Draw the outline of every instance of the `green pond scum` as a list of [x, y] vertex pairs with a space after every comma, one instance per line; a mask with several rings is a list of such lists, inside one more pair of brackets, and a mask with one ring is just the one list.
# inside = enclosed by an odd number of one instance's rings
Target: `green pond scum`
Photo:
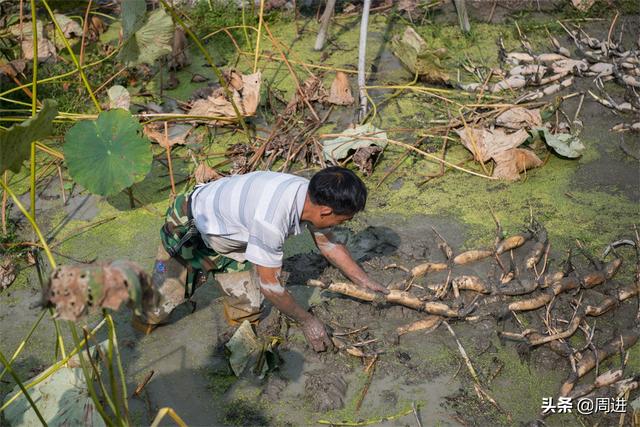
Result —
[[[618, 191], [596, 191], [576, 185], [574, 175], [578, 169], [598, 161], [600, 140], [583, 135], [582, 139], [588, 149], [579, 160], [565, 160], [551, 153], [544, 167], [528, 171], [522, 181], [514, 183], [495, 182], [448, 170], [445, 178], [437, 178], [423, 185], [419, 185], [427, 174], [439, 169], [438, 164], [410, 155], [381, 187], [386, 189], [400, 176], [403, 181], [401, 187], [392, 191], [372, 191], [368, 212], [375, 215], [398, 214], [408, 216], [420, 214], [452, 215], [471, 226], [470, 247], [480, 242], [494, 226], [487, 208], [493, 209], [507, 231], [517, 231], [528, 219], [530, 211], [547, 226], [553, 241], [567, 247], [577, 238], [598, 249], [630, 230], [638, 211], [637, 203]], [[477, 62], [490, 67], [498, 65], [496, 41], [501, 35], [508, 50], [520, 46], [514, 24], [510, 22], [505, 24], [475, 24], [473, 34], [466, 36], [454, 25], [428, 25], [418, 28], [421, 35], [435, 47], [446, 46], [449, 52], [444, 63], [453, 73], [465, 61]], [[384, 129], [399, 127], [424, 127], [444, 109], [443, 103], [424, 96], [406, 92], [380, 109], [375, 124]], [[271, 23], [274, 36], [291, 49], [290, 60], [319, 64], [322, 53], [313, 51], [315, 29], [313, 21], [298, 38], [294, 22]], [[340, 48], [328, 47], [331, 55], [321, 63], [339, 67], [349, 67], [358, 44], [357, 31], [358, 19], [340, 19], [334, 43]], [[367, 54], [370, 59], [388, 48], [390, 38], [401, 32], [406, 24], [392, 16], [374, 15], [369, 27], [370, 35]], [[282, 62], [260, 62], [265, 87], [277, 89], [291, 97], [294, 84], [288, 71]], [[388, 147], [367, 183], [374, 187], [404, 150], [397, 147]], [[529, 28], [539, 24], [526, 35], [535, 48], [549, 48], [544, 22], [539, 18], [523, 19]], [[408, 84], [411, 79], [410, 73], [396, 65], [392, 70], [378, 69], [375, 76], [389, 84]], [[207, 73], [201, 59], [176, 74], [183, 81], [190, 82], [189, 73]], [[188, 83], [166, 93], [181, 99], [185, 98], [197, 85]], [[463, 159], [467, 151], [454, 142], [450, 147], [448, 160]], [[267, 38], [262, 45], [263, 53], [279, 57], [279, 51]], [[237, 67], [241, 70], [249, 70], [254, 58], [240, 55]], [[407, 80], [391, 82], [386, 75], [387, 71], [398, 74]], [[237, 58], [232, 46], [227, 52], [215, 52], [229, 59]], [[329, 132], [342, 130], [329, 124], [323, 127]], [[326, 86], [331, 80], [332, 72], [327, 72], [324, 79]], [[372, 96], [378, 97], [378, 91], [371, 89]], [[241, 136], [234, 135], [233, 140], [241, 140]], [[385, 90], [384, 96], [392, 93]]]

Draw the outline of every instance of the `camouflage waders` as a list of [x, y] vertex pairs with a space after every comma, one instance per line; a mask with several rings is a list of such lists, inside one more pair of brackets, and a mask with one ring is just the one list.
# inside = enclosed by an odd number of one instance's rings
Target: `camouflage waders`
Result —
[[224, 293], [224, 313], [228, 323], [235, 324], [247, 320], [254, 322], [259, 319], [261, 312], [262, 295], [251, 263], [247, 262], [242, 263], [219, 254], [206, 246], [194, 224], [190, 210], [191, 191], [177, 196], [174, 202], [167, 210], [165, 222], [160, 231], [161, 243], [158, 250], [151, 280], [151, 292], [145, 292], [143, 302], [143, 315], [140, 320], [148, 324], [156, 325], [163, 322], [175, 308], [189, 298], [200, 284], [204, 283], [209, 272], [214, 274]]

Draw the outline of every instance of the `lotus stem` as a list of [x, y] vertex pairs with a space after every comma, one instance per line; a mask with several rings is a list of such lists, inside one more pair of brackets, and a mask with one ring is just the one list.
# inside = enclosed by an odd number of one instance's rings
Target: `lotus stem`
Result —
[[85, 45], [86, 34], [88, 33], [89, 15], [93, 0], [89, 0], [85, 13], [83, 23], [83, 31], [81, 40], [80, 53], [79, 64], [82, 65], [84, 61]]
[[[42, 2], [50, 16], [54, 24], [59, 35], [64, 43], [66, 48], [80, 75], [85, 87], [95, 106], [98, 112], [103, 111], [93, 92], [85, 74], [82, 67], [68, 42], [66, 38], [46, 0], [42, 0]], [[33, 3], [36, 0], [32, 0]]]
[[[32, 118], [37, 114], [37, 84], [38, 62], [38, 44], [37, 25], [35, 0], [31, 0], [32, 34], [33, 56], [33, 74], [32, 93], [31, 100], [32, 98], [31, 112]], [[31, 142], [30, 153], [30, 209], [32, 217], [35, 219], [36, 215], [35, 211], [36, 205], [35, 188], [36, 184], [35, 180], [36, 164], [35, 142]]]
[[86, 366], [86, 363], [81, 351], [83, 346], [88, 346], [88, 335], [86, 335], [82, 342], [80, 341], [76, 330], [73, 324], [71, 324], [70, 328], [73, 339], [77, 349], [79, 350], [78, 357], [85, 379], [88, 391], [95, 406], [105, 423], [110, 427], [114, 427], [113, 422], [108, 417], [98, 397], [93, 384], [93, 380]]
[[[31, 224], [41, 243], [50, 264], [51, 268], [56, 268], [56, 263], [46, 240], [42, 234], [34, 218], [27, 211], [8, 185], [1, 181], [0, 182], [5, 192], [12, 198], [14, 203]], [[60, 348], [63, 358], [65, 357], [65, 352], [64, 343], [59, 328], [57, 320], [54, 319], [54, 323], [56, 328], [56, 336], [59, 348]]]
[[243, 0], [242, 2], [242, 24], [243, 22], [242, 28], [246, 43], [247, 47], [251, 44], [247, 29], [246, 20], [245, 6], [245, 2]]
[[[89, 340], [87, 337], [88, 332], [84, 328], [83, 331], [87, 343], [84, 348], [87, 354], [87, 358], [89, 362], [89, 365], [85, 370], [84, 360], [81, 351], [78, 355], [88, 387], [90, 381], [93, 387], [93, 379], [91, 375], [92, 372], [103, 396], [110, 408], [112, 412], [116, 415], [116, 419], [121, 419], [121, 417], [119, 409], [109, 394], [104, 383], [99, 369], [91, 354], [89, 344]], [[95, 347], [98, 359], [100, 356], [100, 345], [96, 340]], [[75, 325], [70, 322], [70, 327], [73, 335], [75, 331]], [[90, 389], [89, 391], [92, 398], [95, 402], [93, 394]], [[98, 399], [97, 393], [95, 393], [95, 398]], [[107, 370], [111, 373], [110, 366]], [[115, 393], [115, 390], [111, 390], [112, 393]], [[73, 338], [78, 342], [77, 338]], [[89, 371], [89, 366], [91, 369], [91, 371]]]
[[[67, 77], [71, 76], [79, 72], [79, 69], [74, 69], [74, 70], [64, 73], [43, 79], [36, 82], [38, 84], [47, 83]], [[92, 67], [96, 66], [109, 59], [117, 53], [118, 53], [118, 49], [116, 49], [105, 57], [99, 60], [81, 67], [82, 70]], [[0, 97], [4, 96], [23, 89], [28, 88], [33, 86], [33, 83], [27, 83], [22, 85], [14, 87], [5, 91], [0, 93]]]
[[[8, 363], [8, 364], [12, 364], [22, 351], [36, 329], [39, 325], [47, 311], [43, 310], [40, 315], [32, 327], [27, 335], [18, 346]], [[8, 370], [5, 368], [0, 374], [0, 381], [8, 371]]]
[[33, 409], [36, 415], [44, 427], [48, 425], [32, 399], [26, 389], [19, 377], [16, 374], [11, 367], [11, 365], [6, 359], [0, 350], [0, 363], [2, 363], [5, 368], [13, 378], [19, 387]]
[[156, 417], [150, 427], [158, 427], [161, 421], [165, 416], [169, 415], [179, 427], [187, 427], [187, 425], [178, 415], [172, 408], [168, 407], [164, 407], [159, 410]]
[[104, 317], [107, 321], [109, 328], [110, 345], [113, 344], [116, 354], [116, 361], [121, 383], [122, 391], [122, 400], [125, 410], [125, 412], [128, 416], [128, 408], [127, 391], [126, 380], [120, 354], [116, 332], [115, 325], [112, 318], [111, 314], [105, 312]]
[[44, 250], [50, 264], [52, 268], [56, 268], [56, 264], [55, 260], [52, 255], [51, 251], [35, 220], [24, 207], [20, 201], [13, 192], [8, 185], [0, 181], [0, 186], [1, 184], [4, 190], [12, 199], [15, 204], [18, 208], [28, 220], [32, 226], [42, 244]]
[[[235, 26], [230, 26], [221, 28], [206, 35], [201, 38], [203, 42], [204, 41], [213, 36], [221, 32], [225, 32], [228, 36], [229, 34], [228, 30], [235, 29], [241, 29], [245, 30], [250, 29], [256, 32], [258, 31], [256, 27], [248, 25], [237, 25]], [[249, 54], [253, 55], [253, 52]]]
[[[86, 341], [84, 338], [69, 354], [61, 360], [49, 367], [35, 379], [25, 385], [25, 389], [27, 390], [42, 382], [49, 377], [67, 363], [71, 357], [72, 357], [79, 352]], [[20, 392], [8, 399], [0, 408], [0, 412], [2, 412], [23, 393]], [[104, 318], [90, 333], [89, 337], [95, 335], [100, 328], [107, 322]]]
[[256, 43], [254, 60], [253, 73], [257, 72], [257, 66], [259, 55], [260, 49], [261, 33], [263, 22], [264, 4], [264, 0], [260, 0], [259, 23], [258, 22], [257, 38]]
[[4, 97], [0, 97], [0, 100], [10, 103], [11, 103], [27, 107], [29, 107], [29, 109], [21, 110], [24, 111], [30, 111], [31, 105], [30, 103], [22, 102], [24, 101], [15, 100], [8, 98]]
[[321, 24], [319, 29], [314, 47], [314, 50], [319, 51], [323, 49], [328, 33], [329, 25], [330, 27], [331, 17], [333, 16], [336, 2], [335, 0], [327, 0], [324, 13], [321, 18]]
[[31, 14], [32, 22], [33, 54], [33, 65], [32, 94], [32, 115], [36, 115], [37, 99], [37, 85], [38, 63], [38, 45], [37, 24], [36, 9], [35, 4], [35, 0], [31, 0]]
[[[6, 225], [6, 214], [7, 196], [7, 192], [3, 190], [1, 212], [1, 219], [2, 225], [3, 235], [6, 236], [8, 232]], [[8, 171], [3, 172], [3, 181], [5, 187], [7, 185], [8, 175]]]
[[184, 22], [171, 6], [167, 2], [166, 0], [160, 0], [164, 8], [171, 14], [173, 18], [185, 31], [194, 42], [202, 53], [216, 75], [220, 84], [224, 90], [225, 94], [229, 100], [244, 131], [250, 144], [253, 143], [252, 142], [249, 130], [243, 116], [238, 107], [229, 88], [229, 86], [226, 80], [206, 49], [198, 38]]

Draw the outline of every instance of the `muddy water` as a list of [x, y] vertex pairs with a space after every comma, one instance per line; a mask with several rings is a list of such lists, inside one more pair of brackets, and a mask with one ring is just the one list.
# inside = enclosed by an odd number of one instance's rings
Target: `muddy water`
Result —
[[[582, 134], [589, 139], [597, 150], [599, 155], [598, 159], [581, 166], [574, 176], [574, 184], [579, 188], [590, 188], [612, 194], [623, 194], [636, 204], [640, 202], [640, 171], [639, 167], [640, 151], [640, 136], [636, 133], [613, 133], [609, 131], [612, 126], [623, 121], [623, 116], [609, 109], [603, 109], [601, 105], [595, 102], [585, 99], [580, 115], [580, 119], [585, 127]], [[575, 113], [580, 97], [566, 101], [566, 111]], [[576, 90], [584, 90], [588, 85], [587, 81], [577, 85]], [[616, 98], [621, 99], [620, 94]], [[633, 152], [637, 157], [633, 157]]]

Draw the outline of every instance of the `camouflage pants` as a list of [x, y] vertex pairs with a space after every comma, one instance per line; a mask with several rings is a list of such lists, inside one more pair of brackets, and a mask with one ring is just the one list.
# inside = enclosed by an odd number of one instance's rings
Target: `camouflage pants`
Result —
[[[261, 311], [262, 296], [250, 262], [241, 263], [217, 253], [205, 245], [197, 232], [179, 248], [179, 243], [191, 228], [188, 216], [188, 204], [190, 193], [178, 195], [167, 211], [165, 222], [160, 231], [161, 243], [158, 250], [150, 284], [151, 288], [143, 291], [142, 320], [149, 324], [159, 324], [166, 320], [172, 311], [190, 297], [198, 286], [206, 281], [209, 271], [214, 274], [225, 296], [224, 300], [225, 316], [231, 325], [246, 320], [255, 321], [259, 318]], [[169, 253], [174, 251], [174, 257]]]

